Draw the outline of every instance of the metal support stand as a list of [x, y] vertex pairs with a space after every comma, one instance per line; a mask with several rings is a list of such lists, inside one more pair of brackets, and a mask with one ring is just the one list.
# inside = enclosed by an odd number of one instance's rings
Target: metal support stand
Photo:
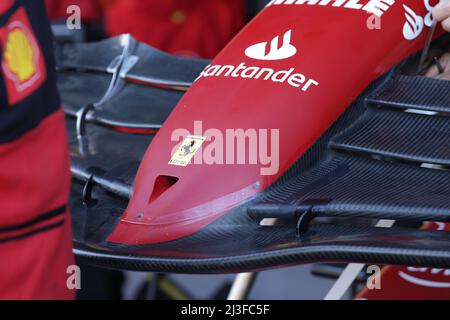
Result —
[[233, 284], [229, 294], [227, 300], [233, 301], [240, 300], [247, 300], [250, 293], [252, 289], [258, 273], [245, 273], [237, 275], [237, 276]]

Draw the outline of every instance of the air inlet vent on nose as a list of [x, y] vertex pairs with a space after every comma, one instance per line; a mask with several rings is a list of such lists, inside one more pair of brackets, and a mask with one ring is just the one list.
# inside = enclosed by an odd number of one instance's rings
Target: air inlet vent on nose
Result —
[[154, 188], [149, 200], [149, 203], [153, 202], [174, 185], [178, 182], [179, 178], [170, 176], [160, 175], [162, 176], [158, 176], [155, 182]]

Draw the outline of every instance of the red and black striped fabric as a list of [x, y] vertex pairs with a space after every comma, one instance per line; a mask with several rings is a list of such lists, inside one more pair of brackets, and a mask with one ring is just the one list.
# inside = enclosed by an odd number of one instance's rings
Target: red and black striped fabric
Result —
[[60, 102], [56, 86], [56, 76], [53, 55], [52, 37], [43, 1], [39, 0], [1, 0], [0, 6], [0, 206], [0, 299], [72, 299], [75, 293], [67, 288], [67, 268], [74, 263], [71, 248], [71, 225], [67, 207], [70, 184], [69, 158], [63, 113], [60, 108]]

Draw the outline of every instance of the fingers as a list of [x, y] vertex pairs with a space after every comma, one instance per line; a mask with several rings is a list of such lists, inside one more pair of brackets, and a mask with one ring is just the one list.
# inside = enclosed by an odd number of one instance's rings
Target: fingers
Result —
[[433, 66], [429, 68], [427, 72], [425, 74], [426, 77], [434, 78], [438, 76], [439, 74], [439, 70], [437, 66], [435, 65], [433, 65]]
[[445, 72], [441, 74], [439, 74], [436, 76], [434, 78], [442, 80], [448, 80], [446, 81], [450, 80], [450, 72], [446, 71], [448, 72]]
[[435, 19], [440, 22], [441, 22], [442, 26], [446, 31], [450, 32], [450, 0], [441, 0], [433, 9], [432, 14], [434, 18]]
[[441, 22], [442, 26], [445, 31], [450, 32], [450, 18], [448, 18], [446, 19]]
[[450, 53], [446, 53], [442, 55], [439, 60], [440, 63], [444, 69], [445, 70], [450, 70]]
[[432, 11], [432, 14], [435, 20], [436, 19], [438, 21], [442, 21], [449, 17], [450, 17], [450, 0], [442, 0], [436, 5], [435, 5]]
[[439, 62], [444, 70], [442, 73], [441, 73], [435, 63], [427, 72], [424, 76], [436, 78], [444, 80], [450, 80], [450, 53], [446, 53], [439, 58]]
[[436, 76], [435, 77], [442, 80], [450, 80], [450, 55], [449, 53], [445, 53], [439, 60], [439, 61], [444, 69], [444, 72], [440, 73]]

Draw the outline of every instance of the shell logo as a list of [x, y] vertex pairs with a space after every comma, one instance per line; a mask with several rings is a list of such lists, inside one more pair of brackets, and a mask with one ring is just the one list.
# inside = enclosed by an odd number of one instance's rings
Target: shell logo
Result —
[[0, 75], [4, 77], [7, 96], [9, 106], [13, 106], [29, 96], [44, 84], [47, 78], [46, 62], [42, 51], [31, 24], [24, 8], [20, 8], [11, 17], [4, 27], [0, 28], [0, 48], [2, 52], [1, 59], [1, 68], [3, 71]]
[[23, 84], [30, 80], [37, 74], [38, 70], [36, 59], [36, 53], [32, 41], [27, 34], [25, 30], [19, 27], [12, 29], [7, 36], [4, 53], [4, 64], [7, 69], [15, 78], [19, 85]]

